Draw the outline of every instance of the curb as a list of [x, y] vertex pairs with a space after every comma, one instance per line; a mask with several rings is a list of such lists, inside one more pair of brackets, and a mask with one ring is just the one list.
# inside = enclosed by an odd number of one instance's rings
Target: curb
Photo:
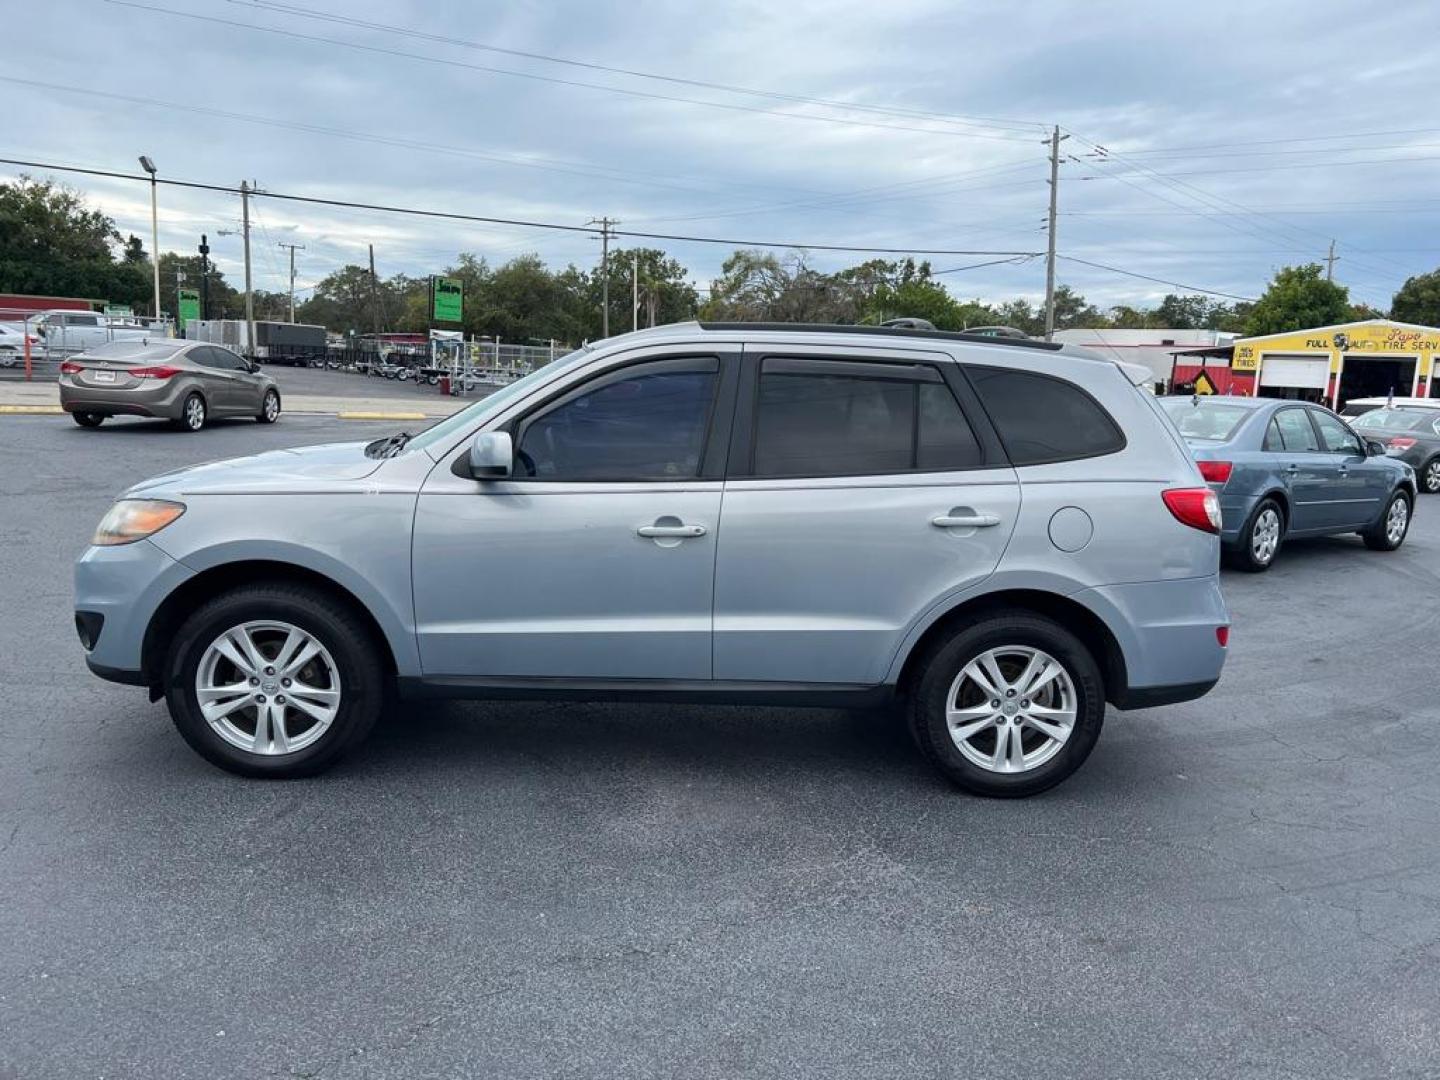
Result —
[[429, 418], [428, 414], [417, 412], [361, 411], [344, 411], [334, 414], [338, 419], [353, 420], [424, 420]]
[[63, 415], [64, 411], [60, 406], [42, 405], [0, 405], [0, 415]]

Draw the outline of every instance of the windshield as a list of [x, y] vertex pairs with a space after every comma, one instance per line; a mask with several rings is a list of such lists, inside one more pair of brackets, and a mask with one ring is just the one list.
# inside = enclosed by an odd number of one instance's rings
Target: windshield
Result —
[[1198, 401], [1182, 397], [1171, 397], [1162, 400], [1161, 404], [1184, 436], [1188, 438], [1221, 441], [1229, 439], [1252, 410], [1246, 407], [1222, 402]]
[[150, 343], [143, 340], [136, 341], [115, 341], [102, 344], [85, 351], [81, 359], [98, 359], [116, 361], [144, 361], [149, 362], [167, 359], [173, 356], [184, 346], [185, 342]]
[[1386, 431], [1395, 432], [1410, 431], [1428, 427], [1434, 421], [1440, 418], [1440, 410], [1411, 410], [1379, 408], [1363, 414], [1353, 420], [1354, 426], [1374, 431]]
[[583, 346], [571, 353], [561, 356], [511, 383], [505, 385], [465, 408], [419, 433], [405, 443], [405, 452], [428, 448], [444, 440], [456, 432], [481, 421], [571, 364], [588, 354], [590, 347]]

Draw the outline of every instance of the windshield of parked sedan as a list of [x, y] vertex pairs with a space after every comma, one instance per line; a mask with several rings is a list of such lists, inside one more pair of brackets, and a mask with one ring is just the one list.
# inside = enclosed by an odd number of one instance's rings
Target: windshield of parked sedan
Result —
[[137, 341], [115, 341], [102, 344], [87, 350], [80, 359], [94, 359], [114, 361], [123, 361], [150, 362], [168, 359], [178, 352], [186, 343], [182, 341], [171, 341], [167, 343], [158, 343], [148, 342], [142, 339]]
[[1189, 438], [1221, 441], [1229, 439], [1252, 410], [1243, 406], [1203, 400], [1197, 402], [1190, 398], [1172, 397], [1161, 400], [1162, 405], [1185, 437]]
[[518, 379], [497, 389], [478, 401], [426, 429], [407, 441], [404, 448], [408, 452], [433, 446], [455, 433], [482, 421], [531, 389], [582, 358], [591, 351], [587, 345], [554, 360]]
[[1435, 420], [1440, 418], [1440, 410], [1409, 410], [1389, 408], [1379, 408], [1363, 414], [1351, 421], [1354, 426], [1371, 430], [1398, 432], [1416, 430], [1428, 426]]

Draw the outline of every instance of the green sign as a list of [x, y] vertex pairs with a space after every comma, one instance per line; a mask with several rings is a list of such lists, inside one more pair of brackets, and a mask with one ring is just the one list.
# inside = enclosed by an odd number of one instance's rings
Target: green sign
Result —
[[457, 279], [438, 276], [431, 276], [431, 316], [433, 321], [460, 323], [463, 318], [463, 283]]
[[130, 316], [134, 314], [131, 305], [115, 304], [106, 304], [104, 308], [104, 314], [108, 316]]
[[197, 290], [181, 288], [178, 291], [178, 329], [183, 333], [190, 320], [198, 320], [202, 317], [200, 307], [200, 296]]

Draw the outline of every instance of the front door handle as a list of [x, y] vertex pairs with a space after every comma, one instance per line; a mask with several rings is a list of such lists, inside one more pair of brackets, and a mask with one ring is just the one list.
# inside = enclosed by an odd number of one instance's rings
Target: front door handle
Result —
[[639, 525], [636, 530], [637, 535], [647, 538], [693, 538], [705, 535], [707, 531], [704, 525], [668, 524]]
[[965, 515], [949, 514], [937, 516], [931, 519], [932, 525], [942, 528], [965, 528], [992, 527], [1000, 524], [1000, 518], [994, 515], [981, 513], [974, 513]]
[[1300, 467], [1295, 464], [1291, 464], [1284, 469], [1287, 474], [1294, 475], [1300, 473]]

